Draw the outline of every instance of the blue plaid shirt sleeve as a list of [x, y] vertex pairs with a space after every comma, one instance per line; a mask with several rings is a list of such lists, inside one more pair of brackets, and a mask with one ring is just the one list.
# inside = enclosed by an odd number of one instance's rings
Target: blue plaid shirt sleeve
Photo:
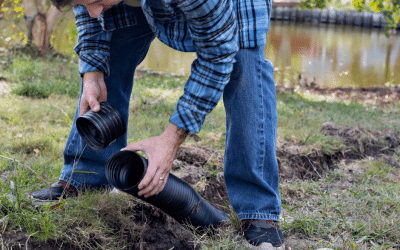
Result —
[[183, 12], [188, 20], [189, 32], [197, 50], [197, 59], [192, 63], [191, 74], [184, 88], [184, 93], [180, 98], [174, 112], [170, 118], [170, 122], [181, 128], [195, 133], [199, 132], [206, 117], [215, 107], [221, 98], [225, 86], [229, 81], [232, 70], [233, 70], [234, 58], [239, 49], [236, 18], [232, 6], [231, 0], [205, 0], [201, 1], [195, 0], [180, 1], [180, 6], [178, 6]]
[[[154, 30], [157, 36], [164, 42], [163, 35], [168, 38], [167, 44], [182, 51], [197, 51], [197, 59], [193, 62], [190, 76], [184, 88], [184, 94], [179, 98], [176, 108], [170, 118], [170, 122], [183, 129], [196, 133], [200, 131], [206, 116], [215, 108], [221, 98], [225, 86], [229, 81], [234, 62], [234, 58], [239, 49], [238, 26], [234, 9], [231, 0], [183, 0], [176, 6], [185, 16], [185, 22], [163, 22]], [[127, 20], [134, 26], [136, 21], [123, 2], [116, 6], [112, 7], [121, 12], [107, 11], [108, 14], [115, 13], [111, 16], [102, 16], [97, 20], [90, 17], [85, 7], [80, 5], [74, 7], [79, 38], [74, 51], [79, 55], [79, 70], [81, 74], [92, 71], [101, 71], [109, 75], [110, 42], [113, 29], [124, 27]], [[150, 26], [159, 20], [156, 11], [151, 17], [147, 16]], [[161, 19], [166, 17], [161, 15]]]
[[112, 31], [105, 31], [97, 19], [91, 18], [85, 6], [83, 5], [77, 5], [73, 8], [75, 15], [76, 23], [78, 34], [78, 42], [74, 49], [79, 57], [79, 72], [81, 75], [87, 72], [96, 71], [102, 71], [107, 77], [110, 73], [109, 63], [110, 55], [110, 42], [112, 34]]

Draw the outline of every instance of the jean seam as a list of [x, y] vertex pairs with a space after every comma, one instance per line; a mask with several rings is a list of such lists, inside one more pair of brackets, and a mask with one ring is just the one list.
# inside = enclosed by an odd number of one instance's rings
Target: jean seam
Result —
[[[74, 152], [71, 149], [70, 151], [71, 146], [79, 142], [76, 141], [80, 139], [77, 138], [81, 136], [79, 134], [76, 128], [73, 133], [75, 134], [73, 136], [71, 142], [69, 145], [68, 150], [70, 153], [71, 151], [73, 155]], [[78, 154], [78, 152], [75, 153], [74, 163], [73, 165], [77, 164], [75, 162], [75, 161]], [[71, 175], [72, 177], [72, 172]]]
[[69, 154], [71, 151], [71, 146], [75, 140], [75, 132], [74, 135], [71, 140], [71, 142], [68, 146], [67, 151]]
[[[265, 127], [264, 129], [265, 123], [265, 117], [263, 105], [260, 105], [260, 115], [259, 119], [260, 121], [260, 125], [259, 123], [260, 129], [261, 139], [259, 143], [260, 149], [259, 148], [260, 156], [259, 164], [258, 168], [260, 172], [262, 178], [264, 178], [264, 173], [263, 168], [265, 161], [265, 144], [264, 146], [265, 140]], [[257, 57], [258, 62], [257, 63], [258, 79], [258, 83], [257, 83], [259, 90], [259, 95], [261, 103], [264, 103], [264, 98], [262, 88], [262, 78], [261, 59], [259, 55]]]

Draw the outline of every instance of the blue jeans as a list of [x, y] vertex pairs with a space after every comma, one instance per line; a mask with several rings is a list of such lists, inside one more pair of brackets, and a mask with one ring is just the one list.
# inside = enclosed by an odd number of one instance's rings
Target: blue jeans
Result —
[[280, 220], [281, 202], [279, 192], [279, 175], [276, 152], [277, 112], [275, 87], [273, 75], [273, 65], [265, 59], [263, 46], [253, 49], [241, 49], [235, 57], [236, 61], [230, 81], [224, 90], [223, 99], [226, 112], [226, 134], [224, 164], [224, 177], [231, 205], [237, 214], [240, 220], [249, 219]]
[[[281, 206], [279, 194], [279, 182], [278, 167], [275, 152], [275, 147], [277, 120], [275, 85], [273, 79], [273, 65], [264, 58], [263, 47], [253, 49], [241, 49], [236, 57], [236, 62], [230, 81], [224, 91], [223, 97], [227, 119], [226, 144], [224, 174], [231, 205], [237, 213], [240, 219], [255, 219], [278, 220]], [[134, 72], [137, 66], [144, 58], [154, 37], [139, 7], [137, 17], [138, 25], [114, 31], [111, 40], [110, 76], [105, 79], [108, 93], [108, 102], [119, 111], [127, 124], [129, 112], [129, 100], [131, 95]], [[99, 152], [94, 151], [85, 144], [79, 135], [75, 126], [79, 111], [79, 100], [74, 122], [64, 152], [64, 166], [61, 171], [60, 180], [69, 181], [71, 178], [71, 184], [79, 189], [85, 186], [99, 188], [107, 184], [104, 167], [108, 159], [115, 153], [128, 144], [126, 134], [105, 149]], [[73, 171], [83, 171], [86, 173], [78, 173]]]

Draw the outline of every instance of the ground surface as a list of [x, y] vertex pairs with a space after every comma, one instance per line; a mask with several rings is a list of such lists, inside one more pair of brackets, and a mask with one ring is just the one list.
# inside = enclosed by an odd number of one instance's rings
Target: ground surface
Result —
[[[321, 128], [328, 136], [338, 136], [345, 140], [347, 147], [343, 150], [329, 155], [321, 152], [314, 152], [304, 155], [301, 149], [302, 145], [295, 143], [286, 143], [278, 146], [277, 153], [282, 181], [295, 178], [304, 179], [316, 179], [325, 175], [327, 171], [333, 170], [339, 161], [360, 159], [364, 157], [381, 157], [395, 166], [400, 167], [399, 163], [391, 156], [394, 148], [399, 147], [399, 132], [394, 130], [381, 133], [366, 130], [359, 126], [351, 128], [338, 127], [333, 124], [327, 123]], [[197, 249], [193, 235], [186, 230], [170, 217], [158, 209], [142, 202], [137, 202], [125, 211], [134, 215], [131, 222], [142, 227], [142, 239], [137, 244], [138, 249]], [[207, 147], [185, 147], [179, 149], [174, 165], [174, 173], [195, 187], [203, 197], [216, 207], [228, 213], [225, 204], [230, 205], [222, 174], [213, 177], [202, 168], [212, 156], [217, 158], [222, 164], [223, 158], [215, 151]], [[59, 242], [50, 242], [46, 244], [35, 242], [30, 242], [30, 249], [51, 249], [55, 246], [59, 246]], [[11, 241], [5, 234], [4, 241], [23, 244], [27, 236], [22, 234], [17, 236], [13, 235]], [[362, 148], [362, 140], [368, 140], [370, 146]], [[65, 245], [62, 249], [73, 249]], [[290, 246], [290, 242], [286, 245]]]
[[[322, 125], [321, 130], [325, 135], [341, 138], [346, 146], [340, 150], [328, 153], [317, 150], [305, 153], [303, 149], [306, 146], [296, 142], [285, 142], [277, 145], [277, 158], [279, 166], [281, 181], [296, 179], [304, 180], [321, 178], [329, 171], [333, 170], [340, 161], [351, 161], [368, 157], [381, 158], [395, 167], [400, 167], [399, 162], [392, 156], [394, 151], [400, 144], [400, 135], [398, 130], [389, 130], [381, 132], [367, 130], [358, 124], [351, 128], [338, 126], [332, 123], [326, 123]], [[224, 184], [223, 175], [219, 170], [223, 163], [223, 156], [213, 149], [204, 146], [200, 147], [180, 147], [173, 168], [173, 173], [190, 184], [211, 204], [225, 212], [229, 212], [226, 206], [229, 202], [228, 195]], [[140, 231], [141, 239], [135, 242], [135, 249], [198, 249], [194, 236], [175, 221], [159, 209], [138, 201], [132, 198], [132, 204], [123, 212], [131, 214], [130, 222], [138, 226], [135, 230]], [[38, 249], [53, 249], [60, 247], [60, 242], [50, 241], [46, 243], [31, 241], [25, 246], [28, 236], [23, 234], [13, 235], [3, 234], [1, 240], [4, 245], [15, 248]], [[335, 92], [315, 89], [309, 90], [323, 94], [330, 94], [335, 93], [336, 97], [365, 99], [366, 94], [365, 90], [355, 90], [351, 91], [339, 89]], [[398, 91], [385, 92], [385, 90], [375, 90], [368, 92], [370, 97], [380, 105], [390, 104], [391, 97], [398, 95]], [[111, 228], [119, 226], [110, 219], [109, 223]], [[63, 244], [61, 249], [74, 249], [67, 244]], [[201, 140], [195, 135], [191, 135], [193, 140]], [[208, 172], [203, 167], [207, 165]], [[287, 246], [291, 245], [290, 241]]]

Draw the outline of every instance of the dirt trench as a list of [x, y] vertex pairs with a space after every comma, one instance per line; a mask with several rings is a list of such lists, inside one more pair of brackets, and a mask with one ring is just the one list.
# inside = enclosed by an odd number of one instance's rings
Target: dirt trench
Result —
[[340, 161], [347, 162], [368, 157], [381, 158], [387, 163], [396, 167], [400, 167], [400, 163], [392, 156], [396, 149], [400, 144], [400, 133], [396, 130], [385, 130], [382, 132], [366, 130], [359, 123], [353, 127], [341, 127], [329, 122], [322, 124], [321, 131], [324, 135], [336, 137], [342, 140], [345, 146], [328, 153], [320, 149], [312, 149], [310, 153], [308, 147], [302, 143], [295, 143], [287, 142], [277, 146], [277, 156], [279, 167], [280, 177], [288, 179], [297, 178], [302, 180], [311, 179], [318, 179], [324, 176], [328, 171], [333, 170]]
[[[324, 135], [338, 137], [343, 141], [345, 147], [327, 153], [320, 149], [311, 150], [311, 152], [306, 151], [307, 147], [301, 143], [286, 142], [277, 146], [277, 157], [281, 179], [290, 179], [297, 178], [302, 180], [322, 178], [329, 171], [335, 168], [340, 161], [350, 161], [370, 157], [378, 157], [384, 159], [387, 163], [400, 168], [399, 162], [391, 156], [400, 144], [400, 133], [395, 130], [387, 130], [380, 132], [367, 130], [359, 124], [351, 128], [337, 126], [332, 123], [326, 123], [321, 126], [321, 131]], [[130, 223], [135, 226], [127, 227], [125, 237], [131, 237], [129, 249], [200, 249], [192, 234], [174, 220], [159, 209], [138, 200], [132, 197], [132, 205], [123, 212], [130, 215]], [[228, 213], [229, 200], [222, 172], [215, 174], [223, 164], [223, 156], [215, 150], [208, 147], [191, 146], [179, 148], [173, 166], [173, 173], [190, 184], [210, 203], [221, 210]], [[51, 241], [44, 243], [30, 241], [29, 245], [30, 249], [53, 249], [60, 246], [61, 242]], [[23, 246], [26, 241], [26, 236], [20, 235], [16, 238], [4, 236], [3, 241], [15, 246]], [[121, 231], [120, 225], [111, 218], [107, 218], [107, 212], [104, 218], [108, 219], [109, 227]], [[62, 249], [77, 249], [65, 242]], [[93, 243], [100, 240], [93, 236]], [[140, 235], [136, 239], [133, 235]]]

